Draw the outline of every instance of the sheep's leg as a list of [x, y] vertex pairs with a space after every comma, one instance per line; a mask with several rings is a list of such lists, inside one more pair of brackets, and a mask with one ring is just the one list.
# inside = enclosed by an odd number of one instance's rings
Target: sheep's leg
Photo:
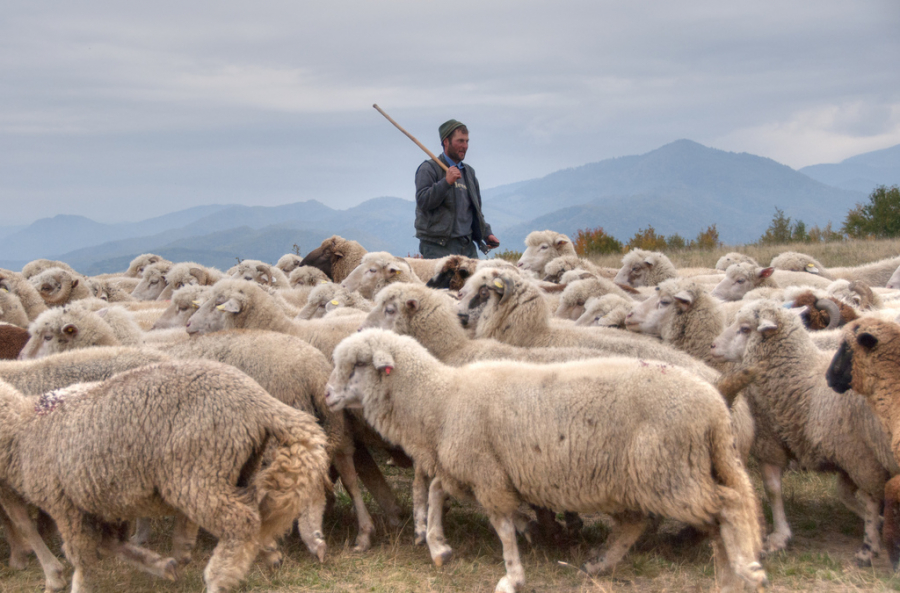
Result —
[[57, 499], [55, 508], [49, 511], [55, 522], [64, 542], [63, 549], [67, 559], [74, 568], [72, 579], [71, 593], [89, 593], [91, 589], [90, 585], [101, 545], [101, 541], [97, 534], [84, 529], [82, 513], [65, 499]]
[[415, 544], [420, 545], [426, 543], [427, 529], [428, 497], [428, 477], [418, 464], [416, 465], [412, 487], [412, 495], [414, 522]]
[[179, 564], [186, 564], [190, 562], [195, 545], [199, 529], [199, 526], [191, 521], [184, 515], [180, 513], [175, 518], [173, 533], [172, 556]]
[[207, 566], [204, 571], [204, 580], [208, 593], [223, 593], [232, 589], [239, 584], [247, 573], [258, 552], [258, 544], [252, 536], [249, 540], [239, 539], [220, 539]]
[[873, 558], [879, 556], [881, 551], [880, 538], [881, 527], [880, 508], [881, 501], [865, 493], [860, 493], [863, 500], [863, 504], [865, 509], [864, 530], [864, 541], [862, 546], [855, 556], [857, 564], [862, 567], [867, 567], [872, 565]]
[[152, 551], [133, 544], [129, 542], [116, 539], [104, 539], [101, 544], [101, 551], [113, 554], [119, 558], [128, 562], [148, 573], [170, 581], [175, 581], [177, 577], [177, 564], [174, 558], [166, 558]]
[[[7, 516], [14, 530], [7, 529], [11, 549], [13, 545], [12, 533], [20, 536], [35, 553], [44, 573], [46, 588], [52, 591], [63, 590], [66, 585], [63, 566], [47, 547], [31, 517], [25, 504], [18, 495], [4, 488], [0, 488], [0, 505]], [[13, 557], [11, 552], [11, 567]]]
[[371, 545], [371, 539], [375, 531], [374, 523], [366, 508], [359, 485], [357, 473], [354, 465], [352, 456], [346, 452], [337, 452], [333, 461], [343, 484], [353, 502], [359, 525], [359, 530], [353, 551], [358, 552], [363, 552], [369, 549]]
[[142, 517], [136, 519], [134, 522], [135, 529], [130, 541], [136, 545], [144, 545], [150, 541], [151, 529], [150, 519]]
[[865, 507], [856, 496], [858, 488], [845, 474], [838, 474], [838, 480], [836, 486], [836, 494], [839, 500], [843, 503], [845, 507], [856, 515], [861, 519], [865, 520], [867, 512]]
[[614, 516], [615, 524], [601, 551], [600, 551], [584, 564], [584, 568], [590, 575], [608, 571], [614, 568], [648, 526], [648, 520], [645, 515], [634, 513], [622, 513]]
[[900, 566], [900, 507], [900, 477], [895, 477], [888, 481], [885, 487], [884, 505], [884, 523], [883, 536], [885, 544], [888, 548], [889, 556], [894, 570], [897, 571]]
[[324, 513], [325, 501], [323, 497], [321, 500], [311, 503], [302, 511], [298, 520], [298, 527], [300, 532], [301, 538], [311, 553], [316, 556], [319, 562], [323, 562], [326, 554], [326, 545], [322, 531], [322, 518]]
[[773, 530], [766, 538], [764, 549], [766, 553], [770, 553], [785, 549], [792, 537], [792, 533], [785, 513], [782, 492], [782, 467], [772, 464], [761, 463], [761, 469], [764, 487], [772, 510], [773, 520]]
[[718, 514], [719, 531], [714, 540], [714, 550], [717, 569], [723, 591], [732, 591], [739, 592], [744, 590], [744, 582], [760, 590], [768, 585], [768, 579], [758, 559], [759, 529], [756, 505], [749, 490], [748, 483], [748, 494], [744, 497], [736, 490], [724, 486], [718, 488], [721, 509]]
[[2, 525], [7, 536], [7, 540], [10, 550], [9, 566], [16, 570], [23, 570], [27, 567], [29, 554], [32, 550], [22, 535], [5, 512], [0, 507], [0, 525]]
[[524, 586], [525, 582], [524, 570], [520, 558], [516, 538], [516, 531], [512, 515], [489, 513], [489, 520], [500, 538], [503, 549], [503, 555], [507, 571], [505, 576], [499, 581], [495, 589], [495, 593], [515, 593]]
[[446, 498], [440, 478], [435, 477], [432, 481], [429, 489], [427, 530], [426, 539], [433, 562], [439, 567], [448, 561], [452, 555], [452, 550], [446, 542], [442, 524], [443, 504]]
[[367, 449], [363, 444], [357, 442], [353, 457], [353, 461], [359, 478], [378, 503], [385, 515], [385, 521], [388, 527], [393, 530], [399, 529], [402, 524], [400, 518], [400, 508], [395, 496], [376, 463]]

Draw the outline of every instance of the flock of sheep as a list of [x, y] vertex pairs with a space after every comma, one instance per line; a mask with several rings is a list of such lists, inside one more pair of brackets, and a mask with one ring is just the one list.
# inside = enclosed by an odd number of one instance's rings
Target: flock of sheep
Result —
[[[885, 543], [895, 570], [900, 562], [900, 425], [900, 407], [894, 405], [900, 371], [900, 257], [854, 268], [826, 268], [803, 253], [782, 253], [766, 267], [737, 252], [722, 257], [714, 269], [677, 269], [663, 253], [634, 250], [624, 256], [621, 269], [605, 269], [577, 256], [568, 237], [551, 231], [531, 232], [518, 265], [498, 260], [400, 258], [334, 235], [305, 257], [287, 254], [275, 266], [247, 259], [227, 272], [148, 254], [137, 257], [124, 273], [85, 277], [59, 261], [36, 260], [18, 272], [0, 270], [0, 359], [0, 392], [0, 518], [11, 552], [9, 566], [22, 569], [35, 552], [50, 592], [66, 587], [65, 568], [46, 546], [34, 520], [36, 507], [55, 522], [73, 571], [71, 591], [89, 592], [99, 555], [114, 555], [154, 575], [174, 581], [179, 564], [189, 562], [200, 526], [219, 540], [203, 575], [208, 592], [228, 591], [242, 581], [257, 556], [272, 567], [282, 561], [277, 540], [296, 523], [304, 544], [321, 562], [327, 553], [321, 524], [333, 480], [339, 478], [352, 501], [358, 524], [354, 551], [370, 548], [376, 527], [361, 493], [364, 486], [381, 509], [388, 529], [399, 529], [403, 510], [371, 453], [378, 448], [414, 470], [412, 508], [416, 544], [426, 544], [436, 566], [450, 561], [452, 548], [442, 529], [446, 495], [476, 500], [501, 539], [506, 571], [495, 591], [522, 591], [525, 581], [516, 532], [560, 533], [557, 513], [565, 513], [566, 529], [578, 530], [582, 513], [604, 513], [613, 519], [610, 536], [583, 566], [591, 574], [612, 570], [657, 516], [675, 520], [711, 536], [720, 590], [760, 589], [768, 583], [760, 557], [788, 546], [792, 534], [781, 496], [781, 473], [793, 462], [808, 471], [837, 472], [840, 499], [865, 522], [857, 563], [869, 565]], [[150, 517], [175, 516], [171, 557], [147, 549]], [[745, 466], [752, 455], [760, 470], [775, 524], [769, 534]]]

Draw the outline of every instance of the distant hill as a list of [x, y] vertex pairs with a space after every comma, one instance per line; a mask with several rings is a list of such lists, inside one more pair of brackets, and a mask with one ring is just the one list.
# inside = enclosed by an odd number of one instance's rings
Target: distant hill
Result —
[[[834, 167], [854, 166], [857, 173], [878, 174], [877, 182], [889, 184], [897, 172], [900, 146], [851, 158], [838, 165], [819, 165], [798, 171], [761, 156], [717, 150], [689, 140], [679, 140], [644, 154], [610, 159], [483, 191], [484, 213], [505, 248], [522, 250], [524, 238], [531, 230], [549, 228], [574, 236], [578, 229], [601, 227], [624, 242], [640, 229], [652, 225], [660, 234], [679, 234], [688, 241], [714, 223], [724, 243], [737, 245], [755, 241], [765, 232], [777, 207], [794, 220], [802, 220], [808, 225], [841, 224], [848, 210], [865, 199], [875, 185], [856, 191], [823, 183]], [[42, 219], [26, 227], [0, 227], [0, 267], [19, 269], [28, 261], [43, 257], [62, 260], [86, 274], [120, 271], [139, 253], [154, 252], [176, 261], [193, 261], [226, 269], [242, 258], [273, 262], [296, 246], [304, 255], [334, 233], [361, 242], [369, 251], [384, 250], [400, 255], [415, 254], [419, 247], [414, 235], [414, 202], [394, 197], [379, 197], [345, 210], [336, 210], [314, 200], [269, 207], [216, 204], [185, 210], [142, 221], [108, 226], [80, 216], [63, 215]]]
[[611, 159], [557, 172], [540, 179], [484, 192], [485, 215], [519, 219], [502, 229], [501, 241], [513, 248], [521, 244], [529, 230], [548, 228], [574, 235], [578, 229], [600, 227], [624, 242], [640, 229], [651, 225], [661, 234], [677, 233], [690, 240], [710, 225], [716, 224], [721, 238], [727, 244], [752, 243], [763, 234], [778, 206], [789, 216], [811, 225], [840, 224], [849, 209], [866, 197], [863, 193], [827, 186], [770, 159], [744, 153], [733, 153], [710, 148], [688, 140], [679, 140], [643, 155]]
[[837, 164], [821, 164], [800, 168], [800, 172], [818, 181], [837, 187], [871, 193], [878, 185], [900, 185], [900, 145], [885, 149], [866, 153], [849, 158]]

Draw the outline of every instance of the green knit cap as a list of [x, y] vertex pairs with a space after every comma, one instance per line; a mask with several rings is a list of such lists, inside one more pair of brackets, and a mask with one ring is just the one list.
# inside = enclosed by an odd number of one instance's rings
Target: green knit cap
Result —
[[453, 131], [460, 127], [461, 127], [465, 124], [454, 119], [450, 119], [442, 124], [439, 128], [441, 142], [453, 133]]

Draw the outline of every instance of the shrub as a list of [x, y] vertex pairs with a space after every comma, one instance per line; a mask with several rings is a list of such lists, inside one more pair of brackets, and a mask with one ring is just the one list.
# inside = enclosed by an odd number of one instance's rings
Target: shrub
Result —
[[716, 225], [714, 223], [704, 231], [698, 234], [695, 240], [691, 242], [689, 246], [691, 249], [706, 250], [711, 250], [716, 249], [722, 246], [722, 242], [720, 240]]
[[667, 248], [667, 244], [665, 236], [657, 234], [652, 225], [648, 225], [647, 229], [640, 229], [629, 241], [626, 246], [629, 250], [634, 249], [641, 249], [651, 251], [662, 251]]
[[852, 238], [887, 238], [900, 236], [900, 190], [898, 186], [888, 187], [883, 185], [876, 188], [870, 195], [868, 204], [859, 204], [849, 211], [842, 228], [843, 232]]
[[520, 259], [522, 255], [522, 251], [517, 251], [506, 249], [495, 253], [490, 257], [502, 259], [510, 262], [515, 263]]
[[594, 229], [579, 229], [573, 245], [577, 254], [582, 257], [594, 254], [598, 254], [621, 253], [623, 249], [622, 243], [613, 237], [605, 233], [602, 227], [598, 227]]
[[831, 222], [829, 221], [825, 228], [821, 229], [817, 226], [811, 227], [808, 233], [809, 241], [813, 243], [821, 243], [842, 241], [846, 238], [841, 232], [833, 231]]

